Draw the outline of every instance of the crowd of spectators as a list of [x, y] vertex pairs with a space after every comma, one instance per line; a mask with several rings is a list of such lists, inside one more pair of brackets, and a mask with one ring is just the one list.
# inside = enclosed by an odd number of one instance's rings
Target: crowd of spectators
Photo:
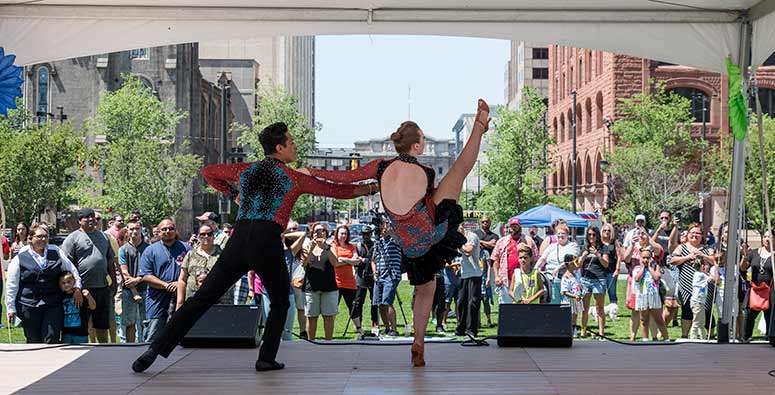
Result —
[[[467, 242], [459, 251], [459, 257], [437, 273], [432, 323], [439, 335], [477, 336], [481, 328], [495, 327], [492, 305], [545, 303], [570, 305], [576, 336], [603, 339], [610, 319], [616, 319], [620, 305], [616, 290], [620, 276], [627, 281], [623, 308], [631, 310], [629, 340], [669, 340], [668, 327], [681, 325], [681, 338], [712, 339], [724, 296], [727, 231], [721, 228], [718, 240], [696, 223], [681, 231], [679, 221], [664, 211], [655, 230], [647, 229], [645, 216], [637, 215], [633, 226], [591, 226], [577, 239], [565, 222], [557, 221], [544, 234], [532, 227], [525, 233], [517, 217], [508, 221], [501, 237], [491, 229], [491, 220], [485, 215], [476, 227], [459, 226]], [[178, 233], [174, 219], [168, 217], [153, 226], [144, 226], [140, 212], [109, 218], [105, 232], [100, 212], [85, 207], [77, 212], [79, 228], [69, 234], [59, 248], [50, 242], [49, 227], [44, 224], [16, 224], [12, 240], [2, 239], [3, 258], [10, 261], [5, 283], [7, 324], [20, 324], [29, 343], [146, 342], [154, 340], [173, 312], [198, 290], [217, 263], [230, 237], [231, 227], [210, 211], [198, 216], [199, 225], [185, 243]], [[287, 268], [291, 281], [289, 308], [283, 338], [290, 341], [296, 324], [302, 339], [318, 339], [318, 320], [322, 315], [323, 339], [332, 341], [337, 317], [344, 314], [357, 336], [399, 336], [399, 321], [395, 302], [401, 303], [398, 291], [403, 275], [401, 250], [392, 238], [389, 224], [358, 226], [356, 234], [344, 223], [333, 228], [326, 222], [312, 223], [306, 232], [292, 220], [283, 235]], [[743, 245], [739, 266], [737, 340], [750, 342], [757, 326], [769, 329], [773, 272], [770, 234], [765, 236], [759, 249]], [[220, 304], [257, 304], [265, 320], [271, 304], [258, 274], [249, 271], [221, 297]], [[368, 309], [371, 327], [364, 322], [364, 308]], [[447, 328], [448, 318], [455, 318], [455, 327]], [[409, 327], [401, 305], [403, 324]]]

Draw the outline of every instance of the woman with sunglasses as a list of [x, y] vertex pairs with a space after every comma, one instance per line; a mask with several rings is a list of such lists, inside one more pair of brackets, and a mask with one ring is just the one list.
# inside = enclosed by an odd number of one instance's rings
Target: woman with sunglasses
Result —
[[338, 313], [339, 293], [336, 280], [335, 267], [340, 263], [331, 245], [327, 243], [328, 230], [323, 223], [315, 223], [312, 227], [312, 242], [306, 250], [302, 263], [305, 267], [305, 277], [302, 289], [305, 293], [306, 302], [305, 307], [305, 315], [307, 319], [307, 334], [310, 341], [316, 339], [318, 317], [323, 315], [325, 340], [332, 340], [333, 336], [335, 320]]
[[620, 271], [621, 258], [623, 255], [623, 250], [621, 244], [614, 233], [615, 229], [610, 223], [605, 223], [601, 229], [601, 239], [604, 249], [607, 250], [608, 260], [609, 263], [606, 269], [606, 286], [608, 291], [609, 303], [618, 304], [617, 287], [617, 282]]
[[[214, 231], [210, 225], [203, 224], [199, 228], [196, 234], [198, 242], [196, 247], [188, 251], [182, 261], [176, 294], [176, 310], [178, 310], [189, 297], [193, 296], [195, 292], [199, 290], [201, 284], [214, 267], [222, 252], [221, 247], [214, 243]], [[234, 287], [232, 286], [220, 299], [220, 304], [231, 304], [233, 300], [233, 295]]]
[[564, 223], [556, 225], [555, 234], [557, 238], [557, 242], [549, 245], [544, 251], [535, 266], [545, 275], [549, 275], [552, 280], [551, 304], [560, 304], [561, 298], [561, 281], [566, 269], [565, 266], [565, 257], [569, 255], [576, 257], [579, 256], [579, 248], [576, 242], [570, 241], [569, 236], [570, 232], [569, 227]]
[[[688, 227], [687, 242], [681, 244], [676, 248], [668, 259], [668, 263], [679, 267], [678, 299], [681, 304], [681, 317], [682, 337], [687, 337], [692, 324], [693, 314], [690, 306], [692, 293], [692, 281], [696, 270], [693, 265], [695, 261], [699, 260], [711, 265], [715, 264], [716, 257], [709, 248], [702, 243], [704, 233], [700, 224], [694, 222]], [[708, 298], [706, 304], [710, 303], [712, 306], [712, 298]], [[709, 284], [708, 294], [713, 294]]]
[[73, 303], [80, 308], [83, 301], [81, 290], [81, 280], [78, 270], [58, 247], [49, 244], [49, 229], [37, 223], [31, 229], [30, 248], [24, 250], [14, 257], [10, 263], [8, 271], [6, 302], [8, 323], [12, 326], [17, 315], [21, 320], [27, 343], [60, 343], [61, 331], [64, 324], [64, 309], [62, 303], [63, 297], [59, 285], [60, 275], [65, 272], [71, 272], [74, 279]]
[[[770, 285], [770, 306], [774, 299], [772, 294], [775, 290], [773, 286], [773, 264], [771, 236], [766, 233], [760, 248], [747, 251], [747, 247], [742, 251], [741, 256], [740, 268], [741, 276], [751, 279], [750, 283], [754, 286], [758, 286], [765, 284]], [[771, 319], [771, 308], [764, 310], [756, 310], [751, 308], [749, 303], [751, 290], [749, 289], [745, 296], [743, 307], [744, 324], [743, 327], [743, 341], [750, 342], [753, 336], [753, 330], [760, 312], [764, 315], [764, 319], [766, 324], [766, 333], [770, 334]], [[747, 275], [750, 268], [750, 277]]]
[[604, 303], [607, 290], [606, 273], [610, 264], [608, 247], [603, 245], [599, 229], [595, 226], [591, 226], [587, 230], [585, 241], [585, 248], [581, 255], [582, 269], [581, 282], [583, 293], [583, 305], [581, 325], [581, 337], [587, 337], [587, 325], [589, 317], [589, 312], [592, 296], [594, 296], [598, 320], [598, 335], [602, 337], [604, 334], [605, 322]]

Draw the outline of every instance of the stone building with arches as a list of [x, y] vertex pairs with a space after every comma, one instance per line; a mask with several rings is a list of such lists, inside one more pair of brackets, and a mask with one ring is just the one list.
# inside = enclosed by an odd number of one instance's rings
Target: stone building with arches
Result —
[[[622, 114], [616, 104], [622, 98], [627, 98], [650, 88], [652, 80], [663, 81], [667, 89], [692, 100], [692, 134], [697, 138], [702, 138], [703, 117], [705, 122], [705, 138], [712, 144], [720, 144], [729, 132], [728, 110], [727, 105], [729, 95], [727, 77], [720, 74], [689, 67], [629, 56], [580, 48], [549, 45], [549, 87], [547, 121], [548, 130], [556, 145], [550, 162], [555, 170], [548, 178], [548, 194], [570, 195], [572, 191], [572, 178], [574, 166], [572, 155], [573, 101], [572, 92], [576, 92], [576, 147], [577, 211], [582, 212], [602, 211], [607, 208], [611, 185], [600, 165], [606, 154], [616, 149], [617, 139], [611, 133], [610, 127]], [[764, 113], [775, 116], [775, 53], [758, 69], [757, 78]], [[723, 219], [723, 191], [715, 191], [706, 198], [702, 214], [705, 224], [715, 224]], [[708, 104], [703, 112], [703, 101]]]

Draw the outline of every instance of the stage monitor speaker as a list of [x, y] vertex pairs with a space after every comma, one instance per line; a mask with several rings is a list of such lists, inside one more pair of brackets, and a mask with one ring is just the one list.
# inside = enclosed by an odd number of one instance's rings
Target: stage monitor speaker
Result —
[[188, 348], [256, 348], [260, 341], [259, 334], [260, 312], [259, 306], [245, 305], [223, 305], [219, 304], [211, 307], [197, 322], [182, 340], [181, 345]]
[[498, 337], [497, 344], [501, 347], [571, 347], [573, 336], [570, 305], [548, 304], [499, 304]]

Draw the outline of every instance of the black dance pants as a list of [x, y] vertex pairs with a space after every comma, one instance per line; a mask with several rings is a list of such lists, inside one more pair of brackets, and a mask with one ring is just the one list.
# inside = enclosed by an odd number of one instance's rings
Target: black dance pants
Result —
[[172, 316], [159, 338], [152, 343], [151, 347], [160, 355], [167, 357], [196, 322], [212, 305], [217, 303], [225, 292], [240, 278], [250, 270], [254, 270], [261, 279], [270, 299], [270, 308], [260, 348], [258, 359], [262, 361], [275, 361], [284, 325], [290, 304], [289, 298], [290, 282], [288, 270], [285, 262], [283, 246], [281, 240], [282, 227], [273, 221], [253, 220], [239, 220], [235, 226], [233, 235], [219, 258], [198, 291], [183, 304]]
[[357, 290], [354, 301], [352, 311], [352, 319], [361, 319], [366, 298], [367, 292], [369, 296], [369, 301], [371, 321], [373, 324], [378, 322], [378, 306], [373, 304], [373, 296], [374, 298], [373, 286], [367, 288], [359, 287]]
[[461, 289], [460, 289], [456, 303], [457, 326], [456, 333], [463, 333], [470, 330], [475, 336], [478, 332], [480, 323], [481, 292], [482, 276], [476, 276], [462, 279]]
[[[64, 318], [64, 313], [62, 305], [42, 305], [38, 307], [30, 307], [17, 302], [15, 307], [17, 316], [21, 319], [24, 335], [28, 344], [38, 343], [55, 344], [60, 342]], [[85, 308], [86, 299], [81, 308]]]

